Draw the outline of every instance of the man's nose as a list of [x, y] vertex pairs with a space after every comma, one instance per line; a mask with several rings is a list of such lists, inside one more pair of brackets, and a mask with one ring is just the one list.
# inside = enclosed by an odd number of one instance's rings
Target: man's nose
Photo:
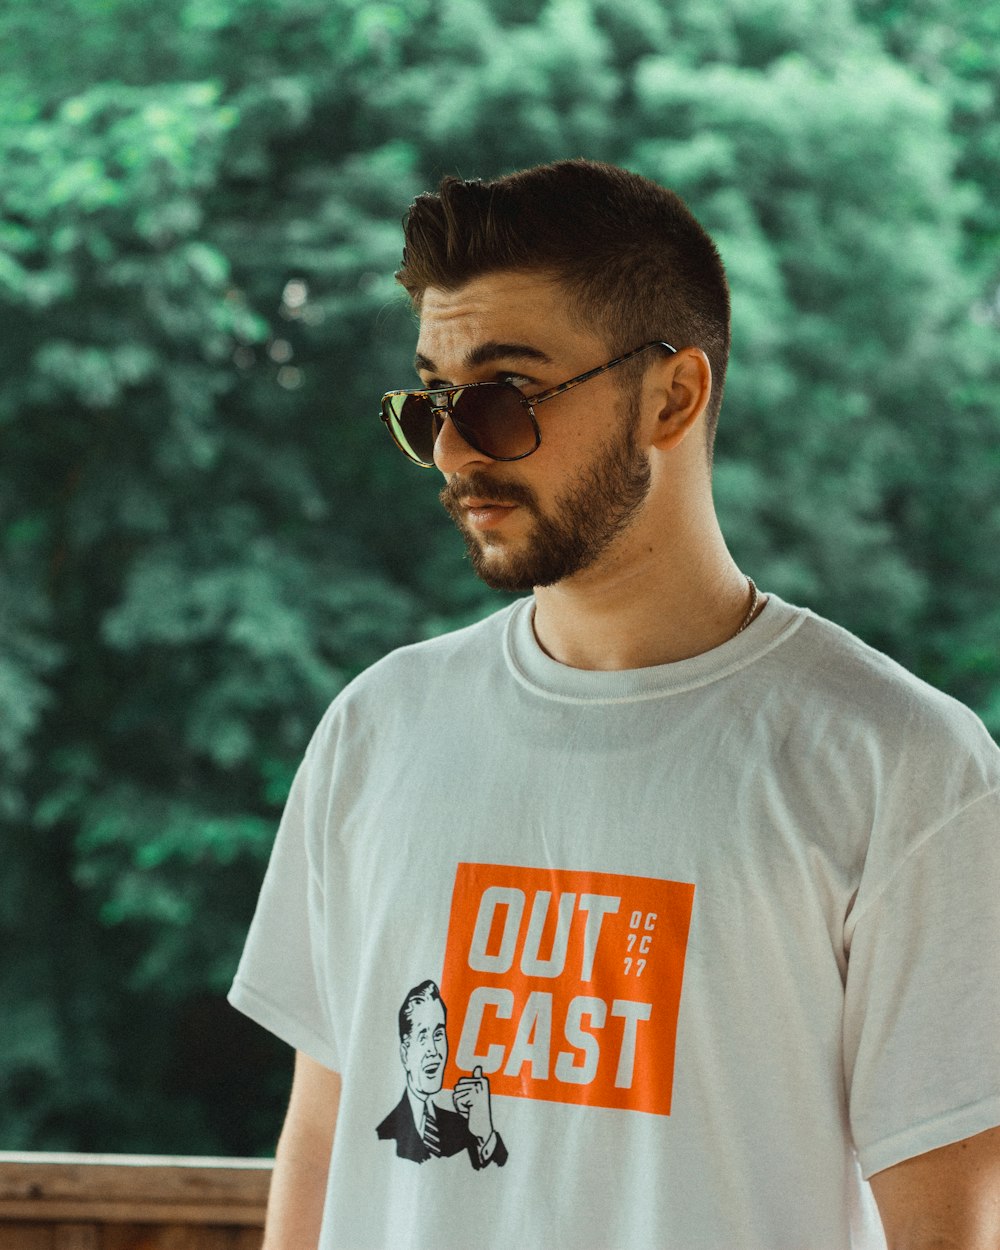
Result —
[[472, 464], [483, 464], [492, 463], [489, 457], [475, 449], [462, 437], [450, 416], [440, 409], [435, 415], [440, 424], [434, 446], [433, 457], [436, 467], [446, 476], [453, 474]]

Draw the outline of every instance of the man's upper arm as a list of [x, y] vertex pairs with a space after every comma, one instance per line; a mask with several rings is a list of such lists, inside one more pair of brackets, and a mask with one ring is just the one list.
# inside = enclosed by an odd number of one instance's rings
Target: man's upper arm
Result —
[[996, 1250], [1000, 1245], [1000, 1126], [909, 1159], [871, 1175], [870, 1182], [887, 1236], [889, 1250]]
[[292, 1088], [285, 1123], [285, 1130], [297, 1137], [332, 1142], [339, 1106], [341, 1087], [341, 1076], [319, 1063], [301, 1051], [297, 1051]]
[[341, 1086], [340, 1077], [299, 1050], [296, 1055], [292, 1092], [277, 1151], [268, 1204], [263, 1250], [315, 1250], [319, 1243], [327, 1179]]

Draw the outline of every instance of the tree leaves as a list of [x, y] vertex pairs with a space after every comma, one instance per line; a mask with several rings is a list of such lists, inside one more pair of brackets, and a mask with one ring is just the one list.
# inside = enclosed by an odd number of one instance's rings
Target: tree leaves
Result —
[[[46, 10], [11, 0], [0, 11], [0, 368], [0, 817], [7, 864], [0, 931], [19, 951], [3, 976], [11, 1026], [0, 1039], [0, 1112], [8, 1146], [244, 1152], [271, 1148], [259, 1111], [215, 1115], [205, 1101], [233, 1059], [208, 1042], [209, 1077], [177, 1069], [188, 1021], [210, 1019], [236, 959], [278, 814], [304, 746], [325, 705], [348, 679], [393, 647], [471, 621], [502, 602], [473, 579], [431, 481], [394, 453], [376, 417], [379, 394], [410, 379], [415, 323], [395, 283], [405, 206], [446, 172], [485, 177], [525, 164], [581, 154], [620, 162], [678, 189], [717, 238], [733, 280], [734, 347], [716, 457], [716, 499], [733, 550], [760, 584], [830, 614], [974, 706], [1000, 734], [997, 276], [997, 6], [798, 3], [424, 0], [166, 0], [153, 8], [134, 0], [65, 0]], [[270, 1051], [255, 1076], [282, 1098]]]

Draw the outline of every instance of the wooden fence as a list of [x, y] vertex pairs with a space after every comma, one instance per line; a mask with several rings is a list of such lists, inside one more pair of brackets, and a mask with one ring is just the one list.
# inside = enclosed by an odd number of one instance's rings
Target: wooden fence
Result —
[[260, 1250], [272, 1160], [258, 1160], [0, 1153], [0, 1250]]

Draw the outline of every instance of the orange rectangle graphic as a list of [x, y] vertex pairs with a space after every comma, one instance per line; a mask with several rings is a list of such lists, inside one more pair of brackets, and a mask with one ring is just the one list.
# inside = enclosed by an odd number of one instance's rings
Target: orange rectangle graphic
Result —
[[479, 1066], [496, 1094], [670, 1115], [677, 1021], [695, 885], [688, 883], [606, 873], [463, 863], [456, 870], [441, 991], [447, 1010], [451, 1046], [445, 1083], [450, 1085]]

